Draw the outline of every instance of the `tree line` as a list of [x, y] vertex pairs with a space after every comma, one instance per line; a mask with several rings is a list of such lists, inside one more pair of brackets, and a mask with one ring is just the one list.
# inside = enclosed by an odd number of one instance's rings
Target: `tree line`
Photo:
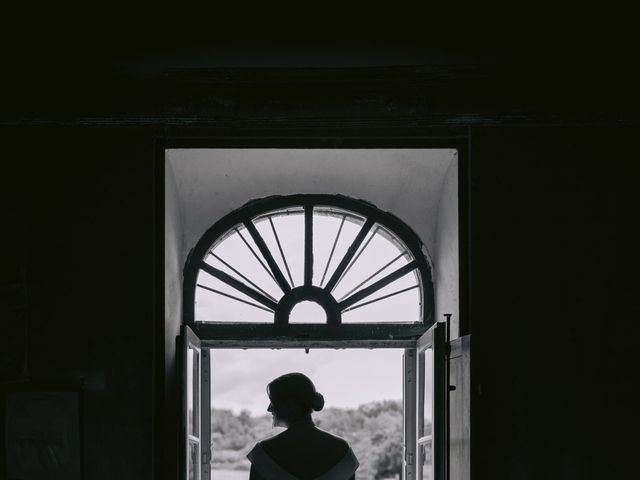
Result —
[[[364, 480], [400, 479], [402, 463], [402, 402], [398, 400], [385, 400], [366, 403], [352, 409], [330, 407], [313, 414], [314, 421], [319, 428], [341, 437], [349, 442], [360, 463], [357, 473], [358, 478]], [[248, 470], [250, 465], [245, 456], [257, 442], [281, 432], [282, 428], [273, 428], [271, 416], [267, 414], [253, 418], [247, 410], [243, 410], [237, 415], [230, 410], [213, 408], [212, 413], [211, 445], [212, 449], [212, 470]]]

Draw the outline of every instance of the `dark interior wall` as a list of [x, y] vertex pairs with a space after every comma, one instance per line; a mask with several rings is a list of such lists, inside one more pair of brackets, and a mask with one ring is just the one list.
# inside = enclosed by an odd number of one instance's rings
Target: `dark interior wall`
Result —
[[[335, 50], [346, 50], [338, 43], [322, 58], [325, 66], [386, 66], [371, 73], [308, 70], [288, 72], [216, 71], [215, 67], [309, 66], [309, 50], [298, 46], [294, 62], [287, 53], [271, 61], [246, 48], [242, 57], [222, 45], [223, 59], [205, 50], [197, 62], [177, 51], [178, 64], [160, 60], [141, 61], [125, 36], [118, 35], [119, 48], [109, 45], [106, 59], [80, 36], [73, 38], [74, 54], [61, 60], [60, 23], [49, 22], [57, 32], [37, 43], [36, 57], [7, 43], [19, 61], [7, 64], [8, 86], [2, 89], [2, 125], [32, 125], [2, 128], [0, 271], [3, 281], [14, 282], [26, 269], [29, 298], [28, 379], [83, 388], [84, 467], [87, 479], [175, 478], [175, 366], [170, 352], [156, 352], [172, 344], [175, 328], [165, 338], [157, 289], [163, 267], [157, 247], [163, 213], [156, 193], [154, 127], [163, 124], [188, 130], [194, 125], [242, 139], [245, 129], [258, 136], [340, 136], [351, 131], [355, 137], [420, 136], [422, 127], [470, 132], [471, 188], [470, 265], [473, 390], [473, 479], [639, 478], [631, 473], [636, 374], [637, 309], [623, 308], [637, 296], [630, 232], [637, 218], [634, 163], [638, 129], [615, 127], [638, 122], [633, 78], [622, 71], [632, 57], [619, 44], [597, 57], [593, 48], [559, 48], [550, 38], [546, 50], [538, 44], [540, 25], [536, 23], [528, 58], [507, 35], [499, 37], [507, 58], [518, 57], [522, 70], [506, 66], [496, 78], [470, 65], [443, 69], [441, 56], [397, 56], [406, 47], [363, 57], [361, 49], [336, 63]], [[493, 29], [473, 17], [480, 34], [464, 39], [458, 23], [442, 22], [444, 42], [474, 43]], [[398, 20], [403, 30], [424, 36], [424, 16], [415, 15], [415, 29]], [[156, 28], [171, 47], [181, 36]], [[582, 70], [570, 66], [575, 57], [588, 59]], [[557, 61], [542, 65], [539, 60], [554, 51]], [[110, 22], [103, 42], [116, 42]], [[387, 31], [389, 9], [385, 9], [383, 31]], [[112, 67], [124, 52], [129, 60]], [[517, 21], [508, 23], [514, 31], [522, 27]], [[478, 127], [498, 124], [520, 127]], [[341, 143], [333, 138], [322, 145]], [[546, 128], [524, 126], [554, 124]]]
[[637, 311], [625, 307], [635, 295], [631, 240], [637, 202], [634, 169], [629, 161], [634, 135], [629, 128], [474, 128], [471, 141], [472, 175], [471, 278], [472, 364], [475, 387], [473, 405], [472, 462], [475, 478], [561, 479], [614, 478], [637, 478], [638, 469], [631, 464], [636, 400], [634, 389], [634, 344], [638, 334]]
[[2, 174], [3, 246], [3, 280], [16, 281], [20, 270], [25, 269], [29, 297], [27, 385], [45, 383], [82, 390], [83, 412], [81, 421], [83, 438], [85, 479], [151, 479], [152, 467], [154, 392], [154, 351], [153, 296], [155, 264], [153, 238], [154, 218], [152, 161], [153, 157], [152, 136], [142, 131], [35, 128], [2, 130], [3, 157]]
[[[624, 226], [633, 222], [633, 178], [627, 163], [633, 137], [633, 129], [558, 127], [554, 128], [473, 128], [471, 132], [471, 315], [473, 342], [473, 479], [503, 479], [630, 478], [626, 454], [631, 458], [631, 432], [624, 434], [633, 412], [633, 340], [637, 328], [633, 320], [638, 313], [621, 307], [634, 296], [632, 277], [625, 268], [630, 259], [625, 243]], [[154, 251], [155, 222], [160, 214], [154, 205], [153, 133], [147, 130], [30, 128], [4, 131], [5, 156], [3, 190], [8, 235], [2, 239], [7, 278], [24, 265], [31, 297], [28, 369], [31, 380], [83, 386], [84, 465], [87, 479], [152, 478], [154, 441], [167, 444], [154, 460], [163, 470], [155, 478], [175, 478], [171, 451], [171, 418], [161, 418], [154, 431], [154, 408], [163, 404], [158, 372], [166, 366], [154, 364], [154, 344], [163, 345], [154, 328], [154, 287], [161, 261]]]
[[157, 185], [164, 185], [164, 191], [157, 197], [164, 210], [163, 232], [158, 232], [163, 238], [163, 252], [157, 252], [164, 259], [162, 292], [157, 292], [163, 300], [164, 310], [163, 315], [164, 321], [162, 349], [164, 365], [162, 371], [164, 386], [164, 396], [160, 413], [162, 433], [159, 437], [162, 461], [158, 461], [165, 472], [175, 472], [178, 467], [178, 457], [173, 453], [178, 447], [177, 441], [179, 424], [176, 414], [181, 407], [180, 380], [178, 373], [179, 352], [176, 348], [182, 322], [182, 297], [183, 263], [182, 258], [183, 232], [182, 215], [174, 176], [170, 162], [165, 161], [164, 152], [156, 149]]
[[[471, 226], [469, 231], [473, 393], [472, 418], [472, 479], [640, 479], [636, 458], [638, 323], [635, 225], [637, 220], [637, 141], [638, 135], [637, 16], [614, 2], [577, 5], [567, 2], [511, 9], [491, 2], [414, 2], [420, 5], [347, 6], [298, 9], [267, 2], [257, 10], [239, 2], [217, 2], [211, 15], [189, 8], [150, 8], [142, 2], [97, 9], [67, 9], [56, 1], [46, 10], [29, 2], [12, 2], [3, 9], [0, 94], [0, 278], [5, 285], [17, 281], [24, 270], [29, 300], [28, 382], [50, 382], [83, 389], [84, 476], [87, 480], [176, 479], [177, 409], [174, 356], [166, 351], [162, 306], [162, 252], [155, 251], [163, 232], [154, 172], [154, 132], [204, 129], [243, 140], [245, 131], [258, 138], [319, 136], [324, 147], [341, 143], [341, 135], [380, 140], [391, 134], [411, 140], [432, 127], [447, 134], [470, 131]], [[4, 346], [14, 342], [4, 321], [0, 323], [0, 361], [6, 356]], [[176, 325], [167, 327], [166, 345], [171, 345]], [[4, 448], [0, 448], [0, 479], [4, 473]]]

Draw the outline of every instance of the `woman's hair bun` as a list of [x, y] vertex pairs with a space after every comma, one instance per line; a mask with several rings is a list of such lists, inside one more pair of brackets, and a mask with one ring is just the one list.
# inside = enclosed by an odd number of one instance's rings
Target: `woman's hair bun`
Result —
[[319, 411], [323, 409], [325, 401], [323, 395], [318, 392], [314, 392], [313, 398], [312, 407], [314, 411]]
[[268, 384], [267, 391], [269, 398], [273, 401], [285, 401], [287, 398], [293, 400], [302, 409], [304, 414], [309, 414], [313, 411], [321, 411], [325, 403], [323, 395], [316, 391], [314, 384], [307, 376], [299, 372], [292, 372], [280, 376]]

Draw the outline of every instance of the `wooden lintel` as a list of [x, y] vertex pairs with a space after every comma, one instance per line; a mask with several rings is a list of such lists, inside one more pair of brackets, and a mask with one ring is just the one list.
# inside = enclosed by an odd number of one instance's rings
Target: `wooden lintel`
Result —
[[272, 345], [284, 348], [309, 345], [340, 346], [347, 346], [362, 345], [364, 349], [375, 343], [376, 347], [382, 345], [404, 348], [407, 344], [415, 345], [415, 340], [425, 332], [428, 326], [421, 324], [409, 324], [405, 323], [372, 325], [344, 324], [336, 326], [312, 324], [286, 325], [278, 328], [272, 324], [221, 323], [212, 323], [196, 322], [194, 329], [204, 344], [210, 346], [214, 344], [235, 346], [249, 343], [253, 345], [264, 344], [266, 349]]

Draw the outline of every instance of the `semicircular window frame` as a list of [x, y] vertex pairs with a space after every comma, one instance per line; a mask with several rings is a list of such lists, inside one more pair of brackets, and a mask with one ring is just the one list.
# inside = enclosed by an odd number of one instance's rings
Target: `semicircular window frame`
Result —
[[[335, 328], [343, 325], [342, 316], [346, 311], [414, 289], [419, 292], [419, 315], [415, 321], [393, 321], [357, 322], [358, 325], [421, 325], [427, 327], [434, 323], [434, 291], [430, 263], [424, 246], [416, 233], [395, 215], [382, 211], [370, 203], [340, 195], [300, 194], [284, 196], [274, 196], [251, 201], [221, 219], [209, 228], [189, 254], [184, 271], [184, 320], [187, 325], [205, 324], [214, 325], [271, 325], [276, 329], [286, 329], [299, 324], [289, 322], [289, 314], [296, 305], [304, 301], [312, 301], [321, 305], [326, 313], [326, 322], [313, 325]], [[380, 234], [398, 246], [405, 263], [400, 268], [390, 269], [392, 262], [385, 266], [384, 276], [381, 270], [341, 298], [334, 298], [332, 291], [358, 259], [367, 244], [376, 234]], [[314, 212], [342, 217], [340, 228], [350, 214], [360, 227], [340, 260], [332, 259], [339, 234], [339, 230], [318, 286], [314, 284], [313, 264]], [[263, 274], [267, 272], [283, 293], [281, 297], [271, 295], [249, 278], [246, 272], [236, 272], [231, 264], [224, 269], [215, 267], [206, 261], [218, 245], [231, 235], [237, 235], [240, 227], [246, 235], [241, 236], [247, 247], [246, 254], [251, 255], [262, 264]], [[199, 321], [195, 318], [197, 289], [204, 289], [273, 314], [273, 321]], [[285, 212], [301, 214], [304, 220], [302, 281], [295, 284], [271, 218]], [[202, 271], [231, 287], [238, 295], [208, 288], [197, 281]], [[410, 273], [414, 274], [417, 284], [386, 295], [374, 295]], [[275, 241], [269, 246], [256, 227], [256, 219], [269, 221]]]

